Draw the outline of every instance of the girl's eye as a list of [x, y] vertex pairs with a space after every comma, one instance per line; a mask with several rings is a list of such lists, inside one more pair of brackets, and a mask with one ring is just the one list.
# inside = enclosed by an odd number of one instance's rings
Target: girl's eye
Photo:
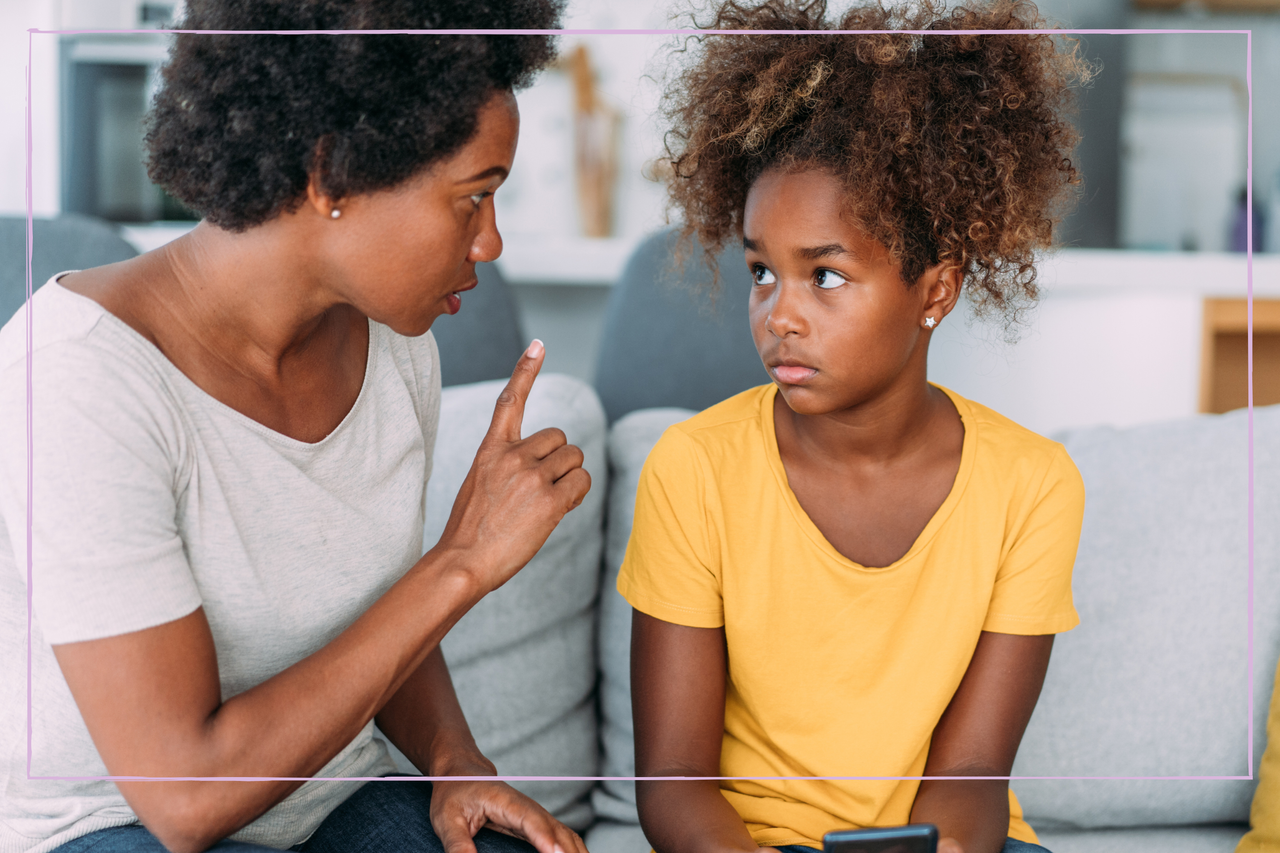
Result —
[[818, 287], [824, 289], [834, 289], [848, 282], [847, 280], [837, 273], [831, 270], [825, 269], [821, 269], [816, 273], [815, 282]]
[[776, 283], [776, 277], [768, 268], [761, 265], [756, 265], [752, 270], [755, 283], [758, 285], [771, 285]]

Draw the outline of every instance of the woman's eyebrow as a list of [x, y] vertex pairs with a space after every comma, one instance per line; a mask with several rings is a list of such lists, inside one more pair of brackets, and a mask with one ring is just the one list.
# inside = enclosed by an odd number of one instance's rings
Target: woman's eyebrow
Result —
[[507, 169], [501, 166], [494, 166], [470, 177], [459, 180], [459, 184], [476, 182], [494, 176], [500, 176], [505, 180], [509, 173]]

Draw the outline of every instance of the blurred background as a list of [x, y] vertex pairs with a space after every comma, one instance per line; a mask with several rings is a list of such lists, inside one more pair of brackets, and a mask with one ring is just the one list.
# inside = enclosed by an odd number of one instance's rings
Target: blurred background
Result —
[[[935, 332], [930, 377], [1043, 432], [1099, 422], [1122, 426], [1245, 405], [1245, 205], [1248, 98], [1245, 35], [1159, 33], [1083, 36], [1086, 53], [1103, 68], [1095, 83], [1080, 92], [1078, 162], [1086, 179], [1082, 201], [1061, 228], [1062, 248], [1042, 264], [1043, 302], [1016, 344], [1007, 343], [1004, 329], [955, 313]], [[495, 198], [506, 250], [496, 266], [512, 297], [519, 335], [547, 341], [547, 368], [596, 382], [610, 335], [604, 329], [628, 260], [646, 236], [666, 227], [663, 189], [652, 166], [662, 149], [658, 105], [672, 39], [664, 36], [600, 35], [561, 38], [561, 64], [520, 95], [522, 129], [514, 173]], [[140, 252], [161, 245], [193, 226], [192, 215], [147, 180], [142, 163], [141, 121], [166, 54], [166, 36], [157, 34], [36, 35], [32, 41], [32, 201], [36, 217], [90, 216], [105, 221]], [[1072, 29], [1252, 29], [1254, 310], [1256, 404], [1280, 403], [1280, 106], [1280, 0], [1042, 0], [1039, 7], [1050, 21]], [[26, 216], [26, 29], [163, 29], [181, 15], [180, 3], [169, 0], [0, 0], [0, 216]], [[669, 20], [670, 6], [611, 0], [570, 0], [566, 28], [651, 29], [687, 25], [687, 19]], [[4, 275], [22, 274], [25, 261], [20, 244], [4, 243]], [[744, 315], [716, 321], [750, 344]], [[747, 288], [746, 270], [728, 266], [725, 288]]]

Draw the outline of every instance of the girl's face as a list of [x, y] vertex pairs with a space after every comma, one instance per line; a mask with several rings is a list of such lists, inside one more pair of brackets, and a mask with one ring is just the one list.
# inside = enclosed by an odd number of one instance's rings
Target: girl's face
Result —
[[[323, 224], [340, 299], [401, 334], [410, 336], [423, 335], [440, 314], [458, 312], [464, 299], [462, 292], [476, 286], [475, 263], [495, 260], [502, 251], [502, 242], [496, 223], [492, 195], [508, 175], [514, 158], [519, 122], [515, 99], [510, 92], [497, 93], [480, 111], [474, 137], [457, 152], [401, 185], [388, 190], [353, 196], [335, 203], [341, 217]], [[322, 218], [327, 213], [326, 201], [317, 198]]]
[[953, 268], [933, 267], [912, 287], [906, 285], [884, 246], [873, 240], [843, 217], [843, 188], [837, 177], [819, 168], [788, 172], [775, 169], [760, 175], [747, 194], [743, 223], [745, 258], [754, 280], [749, 309], [753, 339], [763, 362], [790, 408], [798, 414], [820, 414], [849, 409], [915, 382], [923, 386], [929, 333], [926, 318], [939, 322], [954, 304], [957, 281]]

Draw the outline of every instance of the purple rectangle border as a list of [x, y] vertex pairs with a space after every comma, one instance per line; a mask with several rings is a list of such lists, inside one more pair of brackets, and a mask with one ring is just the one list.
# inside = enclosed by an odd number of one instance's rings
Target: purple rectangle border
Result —
[[[32, 28], [27, 31], [27, 585], [27, 779], [54, 781], [433, 781], [626, 781], [763, 780], [898, 781], [999, 779], [1012, 780], [1164, 780], [1245, 781], [1253, 779], [1253, 153], [1253, 29], [887, 29], [649, 29], [44, 29]], [[395, 776], [387, 778], [379, 776], [31, 776], [32, 722], [31, 691], [32, 641], [32, 517], [35, 453], [32, 438], [32, 361], [33, 345], [31, 264], [35, 216], [32, 198], [32, 46], [37, 35], [76, 36], [175, 33], [210, 36], [755, 36], [854, 36], [887, 31], [907, 36], [1011, 35], [1100, 36], [1169, 35], [1176, 33], [1211, 33], [1245, 36], [1244, 83], [1248, 94], [1247, 155], [1244, 173], [1245, 201], [1245, 301], [1247, 305], [1248, 417], [1248, 657], [1248, 776]]]

